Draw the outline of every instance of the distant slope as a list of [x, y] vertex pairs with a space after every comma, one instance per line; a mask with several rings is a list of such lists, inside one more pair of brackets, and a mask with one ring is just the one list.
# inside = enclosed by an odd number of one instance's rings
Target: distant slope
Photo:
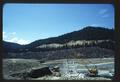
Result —
[[3, 41], [3, 48], [4, 52], [10, 52], [19, 51], [17, 50], [23, 48], [23, 46], [19, 44], [15, 43], [14, 43]]
[[26, 52], [16, 53], [12, 52], [14, 53], [8, 53], [4, 54], [4, 56], [2, 57], [7, 58], [17, 58], [32, 59], [36, 59], [51, 60], [61, 59], [72, 58], [79, 58], [77, 59], [82, 58], [111, 58], [115, 56], [115, 54], [113, 50], [107, 49], [96, 47], [80, 47], [82, 48], [67, 49], [57, 50], [51, 51], [37, 52], [30, 52], [32, 51]]
[[114, 30], [113, 29], [109, 29], [101, 27], [93, 27], [89, 26], [87, 27], [86, 27], [80, 30], [68, 33], [57, 37], [47, 38], [48, 39], [37, 40], [28, 45], [27, 44], [27, 48], [34, 48], [43, 44], [47, 44], [56, 43], [63, 44], [73, 40], [75, 41], [80, 40], [114, 40]]
[[[41, 51], [41, 49], [37, 49], [38, 46], [46, 44], [51, 44], [55, 43], [59, 44], [63, 44], [67, 43], [71, 41], [84, 40], [110, 40], [109, 42], [105, 43], [107, 42], [103, 42], [104, 44], [105, 45], [100, 44], [100, 47], [101, 45], [104, 49], [104, 46], [108, 47], [110, 46], [113, 47], [113, 42], [110, 42], [115, 40], [114, 39], [114, 31], [113, 29], [109, 29], [101, 27], [95, 27], [89, 26], [87, 27], [86, 27], [80, 30], [64, 34], [60, 36], [56, 37], [55, 37], [44, 39], [37, 40], [27, 45], [21, 45], [13, 43], [3, 42], [4, 47], [5, 51], [17, 51], [15, 50], [19, 51], [23, 51], [27, 50], [34, 51]], [[69, 46], [65, 47], [67, 46], [63, 47], [63, 49], [68, 47]], [[47, 50], [46, 48], [45, 50]], [[107, 43], [107, 46], [106, 45]]]

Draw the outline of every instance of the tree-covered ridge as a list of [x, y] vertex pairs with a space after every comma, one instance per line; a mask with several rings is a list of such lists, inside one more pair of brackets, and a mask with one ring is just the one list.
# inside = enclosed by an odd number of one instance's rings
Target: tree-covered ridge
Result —
[[[96, 27], [88, 26], [80, 30], [64, 34], [57, 37], [49, 37], [51, 38], [37, 40], [27, 45], [12, 44], [10, 43], [3, 42], [3, 46], [6, 52], [7, 51], [19, 51], [17, 52], [22, 51], [42, 51], [53, 50], [60, 49], [73, 48], [94, 46], [98, 46], [104, 48], [114, 49], [114, 31], [115, 30], [101, 27]], [[14, 46], [9, 46], [12, 45]], [[101, 41], [103, 42], [100, 42]]]

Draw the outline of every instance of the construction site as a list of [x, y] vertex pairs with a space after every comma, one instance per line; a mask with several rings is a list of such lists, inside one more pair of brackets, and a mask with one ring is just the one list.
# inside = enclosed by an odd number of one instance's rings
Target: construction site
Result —
[[[105, 58], [107, 59], [80, 59], [71, 59], [55, 60], [46, 62], [42, 62], [37, 60], [32, 61], [32, 64], [30, 61], [32, 60], [25, 60], [15, 59], [13, 63], [12, 61], [13, 61], [12, 59], [8, 60], [4, 60], [4, 63], [9, 61], [9, 63], [12, 62], [11, 69], [3, 67], [6, 68], [3, 71], [4, 75], [4, 79], [13, 79], [22, 80], [20, 79], [29, 80], [112, 80], [114, 77], [114, 62], [111, 61], [114, 59], [107, 58], [109, 59]], [[20, 62], [22, 62], [21, 66], [22, 65], [26, 66], [28, 67], [22, 68], [20, 70]], [[23, 64], [23, 61], [28, 62], [28, 61], [30, 62], [26, 64], [28, 65]], [[32, 66], [30, 65], [35, 65], [35, 64], [40, 66]], [[18, 61], [19, 63], [19, 67], [17, 67]], [[13, 64], [14, 62], [14, 66]], [[7, 67], [9, 67], [8, 65]], [[96, 61], [98, 62], [95, 62]], [[108, 62], [105, 62], [106, 61]], [[34, 62], [36, 63], [33, 63]], [[99, 63], [100, 62], [102, 63]]]

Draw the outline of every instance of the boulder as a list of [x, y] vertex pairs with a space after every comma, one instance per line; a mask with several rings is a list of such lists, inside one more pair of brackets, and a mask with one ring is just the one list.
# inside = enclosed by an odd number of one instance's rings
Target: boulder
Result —
[[41, 77], [47, 75], [51, 75], [52, 73], [50, 69], [48, 68], [50, 67], [45, 67], [41, 68], [34, 69], [29, 73], [29, 77], [36, 78]]
[[54, 72], [59, 72], [60, 71], [59, 66], [54, 66], [51, 70]]

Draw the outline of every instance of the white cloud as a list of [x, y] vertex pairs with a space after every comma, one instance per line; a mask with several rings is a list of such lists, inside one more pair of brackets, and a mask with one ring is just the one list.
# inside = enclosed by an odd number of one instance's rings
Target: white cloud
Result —
[[101, 9], [99, 12], [99, 14], [103, 14], [107, 13], [108, 10], [106, 9]]
[[89, 26], [101, 27], [105, 27], [105, 25], [103, 24], [92, 24]]
[[7, 32], [3, 32], [3, 39], [7, 38], [6, 33]]
[[21, 38], [13, 37], [15, 38], [12, 38], [6, 41], [17, 43], [22, 45], [30, 43], [28, 40], [25, 40]]
[[6, 32], [3, 32], [3, 40], [10, 42], [21, 44], [22, 45], [31, 43], [30, 42], [30, 41], [22, 39], [23, 38], [19, 38], [16, 36], [16, 32], [13, 32], [9, 34], [6, 34]]
[[109, 16], [109, 14], [105, 14], [105, 15], [100, 16], [104, 18], [110, 17]]
[[97, 24], [96, 24], [92, 24], [89, 26], [101, 26]]
[[105, 18], [109, 17], [108, 10], [109, 9], [102, 9], [99, 11], [99, 15], [103, 18]]
[[16, 32], [13, 32], [10, 34], [15, 35], [16, 35]]
[[19, 39], [15, 37], [7, 40], [10, 42], [15, 42]]
[[17, 43], [18, 43], [23, 45], [24, 44], [28, 44], [31, 43], [27, 40], [22, 39], [18, 39]]
[[89, 26], [101, 27], [106, 27], [102, 24], [92, 24]]

